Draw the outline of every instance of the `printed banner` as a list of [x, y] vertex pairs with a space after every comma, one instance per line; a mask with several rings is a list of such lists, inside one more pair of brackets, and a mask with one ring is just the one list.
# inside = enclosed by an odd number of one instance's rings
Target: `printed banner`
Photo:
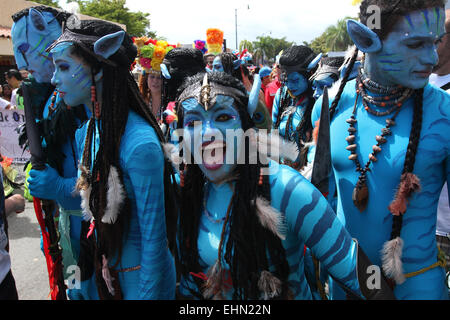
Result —
[[31, 156], [29, 151], [27, 149], [24, 153], [22, 149], [19, 145], [19, 135], [17, 131], [16, 132], [17, 127], [24, 123], [25, 123], [25, 119], [24, 110], [13, 109], [15, 110], [0, 110], [0, 153], [8, 158], [12, 158], [14, 164], [23, 164], [27, 162]]

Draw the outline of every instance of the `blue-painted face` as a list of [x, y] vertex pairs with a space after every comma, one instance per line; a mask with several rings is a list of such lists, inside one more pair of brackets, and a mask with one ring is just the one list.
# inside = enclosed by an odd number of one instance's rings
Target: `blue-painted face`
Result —
[[308, 88], [308, 81], [304, 76], [297, 72], [292, 72], [288, 74], [286, 84], [291, 93], [296, 96], [299, 96], [305, 92]]
[[317, 79], [313, 81], [312, 85], [314, 89], [314, 93], [313, 97], [316, 99], [317, 99], [322, 96], [323, 92], [325, 87], [330, 88], [331, 88], [335, 80], [333, 77], [329, 76], [326, 77], [321, 79]]
[[400, 85], [414, 89], [420, 89], [427, 85], [429, 77], [433, 68], [438, 62], [437, 46], [441, 37], [445, 32], [444, 26], [445, 18], [445, 13], [442, 8], [436, 7], [412, 12], [401, 18], [392, 31], [382, 43], [383, 47], [381, 51], [374, 53], [369, 53], [369, 66], [367, 67], [372, 78], [386, 85]]
[[58, 22], [51, 13], [47, 12], [40, 13], [35, 10], [33, 15], [38, 18], [32, 19], [30, 14], [22, 18], [13, 24], [11, 31], [15, 60], [18, 68], [28, 70], [39, 83], [49, 83], [54, 71], [54, 67], [51, 54], [44, 52], [61, 34], [61, 27]]
[[51, 83], [56, 86], [56, 88], [67, 105], [74, 106], [84, 104], [90, 107], [91, 106], [90, 99], [90, 88], [92, 84], [91, 73], [91, 69], [78, 57], [71, 54], [73, 46], [65, 41], [57, 46], [52, 50], [55, 67], [55, 71]]
[[186, 151], [190, 154], [194, 156], [194, 160], [208, 179], [213, 182], [218, 182], [222, 181], [232, 173], [236, 167], [240, 154], [242, 143], [239, 138], [231, 137], [238, 130], [242, 128], [241, 120], [238, 112], [234, 106], [234, 99], [227, 96], [219, 95], [216, 99], [216, 103], [207, 111], [196, 99], [192, 98], [187, 100], [182, 103], [184, 114], [183, 129], [184, 127], [184, 146]]
[[224, 72], [224, 70], [220, 57], [215, 57], [215, 58], [212, 65], [212, 70], [218, 72]]

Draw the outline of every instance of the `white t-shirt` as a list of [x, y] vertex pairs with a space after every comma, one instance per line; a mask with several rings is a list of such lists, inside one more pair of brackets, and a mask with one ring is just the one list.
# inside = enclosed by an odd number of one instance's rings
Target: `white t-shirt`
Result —
[[[440, 88], [448, 83], [450, 83], [450, 74], [444, 76], [440, 76], [436, 74], [432, 73], [429, 79], [430, 84], [431, 84], [439, 88]], [[450, 89], [446, 91], [450, 93]]]
[[10, 102], [2, 98], [0, 98], [0, 110], [1, 110], [5, 109], [9, 104], [10, 106]]
[[[440, 236], [445, 236], [450, 235], [450, 211], [448, 193], [448, 188], [447, 183], [443, 187], [438, 204], [437, 219], [436, 234]], [[450, 82], [450, 74], [443, 76], [439, 76], [436, 74], [432, 74], [430, 77], [430, 83], [435, 86], [440, 88]], [[450, 89], [446, 91], [450, 93]]]
[[16, 108], [17, 106], [17, 90], [19, 89], [15, 89], [12, 91], [11, 100], [11, 106], [12, 108]]

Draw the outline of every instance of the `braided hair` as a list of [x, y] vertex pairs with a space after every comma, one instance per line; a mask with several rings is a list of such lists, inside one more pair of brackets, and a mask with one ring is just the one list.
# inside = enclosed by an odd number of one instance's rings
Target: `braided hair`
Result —
[[[235, 189], [235, 194], [232, 199], [231, 212], [224, 223], [224, 230], [228, 230], [229, 237], [225, 244], [225, 231], [222, 235], [219, 252], [224, 252], [224, 259], [229, 266], [234, 289], [233, 299], [259, 299], [261, 294], [258, 284], [260, 273], [265, 270], [269, 270], [269, 266], [274, 266], [273, 274], [282, 281], [282, 290], [280, 298], [284, 298], [288, 295], [287, 282], [289, 271], [289, 266], [286, 259], [286, 253], [279, 238], [262, 226], [258, 220], [255, 203], [256, 197], [262, 197], [270, 203], [271, 198], [269, 181], [268, 176], [264, 176], [261, 185], [259, 182], [262, 165], [259, 158], [257, 164], [248, 164], [249, 146], [247, 142], [245, 146], [247, 160], [245, 164], [238, 164], [236, 168], [237, 178]], [[203, 207], [204, 187], [206, 179], [198, 165], [190, 164], [185, 167], [185, 183], [181, 190], [181, 211], [178, 236], [181, 271], [183, 276], [188, 277], [191, 272], [200, 273], [202, 269], [199, 260], [199, 253], [197, 244]], [[247, 97], [241, 101], [235, 101], [235, 105], [240, 115], [244, 131], [255, 126], [247, 110], [248, 99], [245, 88], [239, 80], [222, 72], [212, 72], [208, 77], [209, 81], [240, 90]], [[204, 74], [200, 74], [186, 80], [184, 85], [180, 88], [180, 92], [195, 83], [201, 86]], [[183, 122], [183, 110], [179, 108], [178, 114], [179, 120], [178, 125], [181, 129]], [[204, 284], [200, 279], [193, 278], [200, 292]], [[196, 292], [191, 292], [198, 297], [204, 298]]]
[[60, 10], [51, 7], [40, 5], [42, 6], [35, 6], [26, 8], [19, 11], [12, 15], [12, 19], [14, 23], [18, 21], [22, 18], [26, 16], [28, 16], [29, 12], [30, 9], [34, 9], [42, 13], [44, 12], [48, 12], [53, 14], [53, 15], [60, 25], [63, 25], [68, 19], [68, 18], [72, 16], [72, 14], [68, 12]]
[[[105, 224], [100, 222], [106, 208], [107, 183], [111, 166], [117, 168], [120, 182], [123, 186], [123, 178], [119, 162], [119, 151], [122, 137], [127, 123], [128, 115], [131, 110], [135, 112], [147, 122], [154, 130], [160, 142], [164, 143], [164, 137], [154, 116], [147, 106], [129, 69], [137, 53], [137, 49], [133, 44], [132, 39], [126, 34], [122, 43], [122, 48], [108, 59], [116, 63], [115, 67], [96, 59], [92, 54], [88, 53], [75, 42], [72, 54], [79, 56], [91, 67], [93, 84], [95, 85], [95, 74], [102, 70], [103, 76], [102, 108], [99, 121], [99, 127], [100, 145], [94, 159], [94, 163], [91, 171], [92, 189], [89, 199], [89, 208], [98, 222], [99, 246], [100, 252], [108, 258], [112, 258], [117, 254], [116, 266], [120, 261], [123, 245], [123, 238], [126, 233], [131, 213], [131, 203], [128, 196], [120, 210], [117, 221], [113, 224]], [[176, 213], [176, 193], [172, 166], [165, 160], [164, 171], [164, 181], [166, 224], [169, 247], [173, 250], [175, 241]], [[101, 37], [122, 30], [117, 25], [99, 20], [83, 20], [80, 27], [69, 30], [77, 34]], [[89, 146], [92, 141], [94, 123], [91, 119], [88, 129], [87, 141], [83, 158], [83, 163], [91, 163]]]
[[[406, 203], [406, 198], [419, 189], [419, 183], [418, 179], [413, 173], [416, 156], [422, 128], [423, 106], [423, 97], [424, 89], [418, 89], [413, 93], [414, 105], [412, 124], [405, 160], [398, 192], [394, 199], [389, 206], [389, 210], [394, 214], [390, 241], [400, 237], [403, 219], [403, 215], [406, 210], [406, 205], [401, 211], [398, 202]], [[376, 5], [381, 8], [381, 29], [372, 30], [379, 36], [381, 40], [385, 39], [393, 29], [400, 17], [410, 12], [433, 7], [445, 6], [445, 0], [403, 0], [399, 1], [383, 0], [363, 0], [360, 9], [360, 19], [363, 24], [367, 24], [369, 17], [367, 8], [372, 5]], [[336, 112], [341, 97], [357, 58], [358, 53], [358, 49], [355, 50], [335, 98], [330, 107], [330, 119], [331, 121]]]

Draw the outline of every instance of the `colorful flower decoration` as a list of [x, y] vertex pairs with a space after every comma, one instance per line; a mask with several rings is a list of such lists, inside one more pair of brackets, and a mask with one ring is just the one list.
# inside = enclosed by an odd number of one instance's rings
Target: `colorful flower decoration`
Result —
[[206, 46], [206, 41], [200, 40], [195, 40], [193, 46], [194, 48], [200, 50], [204, 55], [207, 51]]
[[136, 46], [138, 50], [138, 54], [136, 59], [136, 63], [142, 67], [145, 72], [150, 72], [152, 71], [157, 72], [161, 72], [160, 66], [166, 54], [171, 50], [177, 47], [176, 45], [170, 45], [167, 41], [163, 40], [159, 40], [153, 39], [146, 37], [140, 37], [138, 38], [133, 38], [133, 41]]
[[224, 32], [219, 29], [215, 28], [208, 28], [206, 32], [207, 37], [206, 39], [208, 51], [208, 53], [212, 53], [216, 55], [220, 54], [222, 52], [224, 36]]

